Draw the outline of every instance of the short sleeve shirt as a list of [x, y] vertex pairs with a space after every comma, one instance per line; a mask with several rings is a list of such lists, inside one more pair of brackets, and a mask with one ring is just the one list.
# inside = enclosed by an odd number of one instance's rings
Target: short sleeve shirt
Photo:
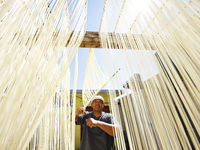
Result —
[[83, 130], [82, 139], [80, 147], [80, 150], [114, 150], [114, 138], [115, 137], [111, 136], [101, 129], [101, 128], [97, 127], [89, 128], [91, 127], [87, 126], [85, 119], [93, 118], [96, 120], [102, 121], [106, 123], [112, 124], [114, 123], [113, 118], [113, 116], [109, 113], [102, 112], [101, 117], [100, 115], [97, 119], [95, 116], [93, 113], [94, 112], [86, 112], [86, 114], [84, 115], [79, 115], [78, 117], [78, 121], [75, 123], [78, 125], [83, 125]]

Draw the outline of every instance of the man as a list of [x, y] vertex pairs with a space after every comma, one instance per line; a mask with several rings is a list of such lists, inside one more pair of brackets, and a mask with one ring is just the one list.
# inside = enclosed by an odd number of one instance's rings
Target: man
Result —
[[77, 126], [78, 125], [83, 125], [83, 130], [82, 139], [80, 147], [80, 150], [114, 150], [114, 133], [113, 131], [114, 127], [113, 123], [113, 118], [111, 114], [103, 112], [102, 110], [104, 106], [104, 101], [103, 97], [99, 96], [96, 96], [92, 99], [91, 104], [93, 110], [92, 112], [88, 112], [84, 111], [83, 107], [79, 107], [76, 111], [76, 118], [75, 118]]

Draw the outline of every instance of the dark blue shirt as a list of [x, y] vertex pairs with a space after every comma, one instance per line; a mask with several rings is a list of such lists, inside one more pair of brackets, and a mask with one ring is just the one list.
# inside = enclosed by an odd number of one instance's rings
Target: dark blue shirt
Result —
[[84, 115], [79, 115], [78, 117], [78, 121], [75, 123], [78, 125], [83, 125], [83, 130], [82, 139], [81, 141], [80, 150], [114, 150], [114, 138], [115, 137], [111, 136], [104, 131], [98, 127], [95, 127], [91, 128], [88, 126], [87, 125], [85, 119], [93, 118], [96, 120], [98, 120], [107, 123], [112, 124], [114, 123], [113, 118], [113, 116], [109, 113], [102, 112], [101, 117], [100, 115], [97, 119], [95, 116], [93, 113], [94, 112], [86, 112], [86, 114]]

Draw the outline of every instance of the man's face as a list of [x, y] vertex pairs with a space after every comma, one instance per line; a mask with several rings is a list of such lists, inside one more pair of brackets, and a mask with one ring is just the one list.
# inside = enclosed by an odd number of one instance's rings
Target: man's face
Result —
[[97, 100], [93, 100], [93, 103], [92, 101], [91, 105], [93, 109], [93, 111], [102, 111], [102, 110], [104, 106], [103, 102], [101, 101], [103, 100], [95, 99]]

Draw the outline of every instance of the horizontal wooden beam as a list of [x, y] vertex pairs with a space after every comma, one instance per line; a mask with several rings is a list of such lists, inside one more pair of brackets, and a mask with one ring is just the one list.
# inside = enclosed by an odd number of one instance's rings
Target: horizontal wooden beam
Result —
[[[101, 48], [100, 40], [100, 36], [99, 36], [98, 32], [86, 32], [82, 41], [81, 45], [78, 47], [89, 48]], [[70, 40], [70, 37], [66, 44], [66, 48], [67, 47]], [[73, 35], [73, 32], [72, 33]]]
[[101, 45], [100, 41], [100, 37], [98, 33], [99, 32], [86, 32], [81, 44], [80, 47], [95, 48], [102, 48]]
[[[111, 39], [110, 44], [112, 45], [106, 45], [113, 49], [118, 49], [122, 47], [122, 43], [126, 45], [127, 47], [127, 49], [138, 49], [138, 46], [137, 44], [139, 44], [135, 39], [135, 36], [137, 36], [137, 39], [140, 39], [140, 45], [142, 41], [143, 48], [139, 48], [144, 50], [153, 49], [152, 45], [148, 45], [150, 44], [146, 42], [146, 41], [142, 35], [133, 35], [134, 44], [133, 44], [130, 45], [127, 35], [125, 33], [124, 35], [120, 34], [119, 36], [115, 34], [109, 33], [108, 34], [110, 41]], [[102, 48], [100, 37], [98, 32], [86, 32], [82, 41], [81, 45], [78, 47], [87, 48]], [[67, 47], [70, 40], [70, 37], [66, 44], [66, 48]], [[117, 38], [115, 37], [118, 36]], [[123, 41], [122, 39], [123, 36]], [[134, 48], [133, 46], [134, 45]], [[139, 46], [140, 47], [142, 46]]]

